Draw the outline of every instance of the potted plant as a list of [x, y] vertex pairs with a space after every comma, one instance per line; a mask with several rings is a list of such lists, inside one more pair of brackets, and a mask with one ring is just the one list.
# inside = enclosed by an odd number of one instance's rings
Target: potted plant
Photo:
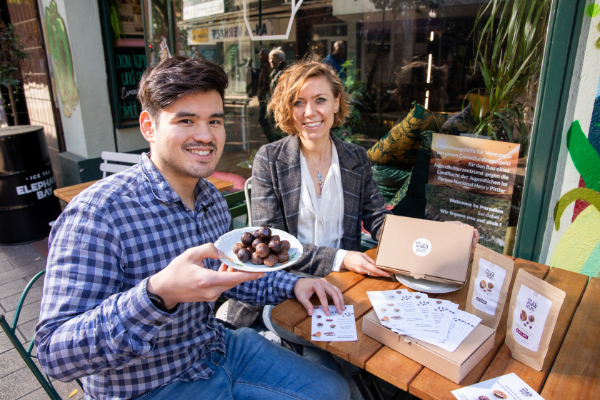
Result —
[[535, 96], [543, 57], [544, 43], [544, 34], [552, 0], [524, 0], [508, 2], [497, 0], [487, 0], [477, 14], [473, 31], [479, 38], [476, 42], [476, 57], [474, 61], [474, 70], [481, 74], [486, 90], [474, 89], [469, 95], [476, 126], [471, 133], [490, 136], [497, 140], [503, 140], [522, 144], [522, 151], [529, 135], [530, 125], [527, 117], [533, 115]]
[[23, 48], [12, 24], [7, 25], [2, 21], [0, 21], [0, 85], [6, 87], [8, 92], [10, 107], [13, 117], [14, 125], [19, 125], [16, 103], [17, 99], [16, 96], [21, 85], [20, 62], [28, 57]]

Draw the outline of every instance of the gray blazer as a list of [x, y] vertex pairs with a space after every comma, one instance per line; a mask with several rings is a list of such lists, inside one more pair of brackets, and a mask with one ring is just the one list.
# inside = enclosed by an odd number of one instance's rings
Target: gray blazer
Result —
[[[291, 135], [276, 142], [262, 146], [256, 154], [252, 170], [252, 226], [267, 226], [286, 231], [297, 237], [301, 182], [300, 141], [298, 135]], [[331, 134], [339, 158], [344, 201], [343, 236], [341, 243], [341, 249], [360, 251], [361, 220], [373, 239], [378, 240], [385, 216], [389, 213], [386, 209], [384, 200], [374, 180], [366, 152], [362, 147], [342, 141]], [[317, 276], [325, 276], [331, 272], [337, 248], [321, 247], [306, 243], [303, 246], [303, 255], [290, 269]], [[228, 320], [239, 327], [252, 325], [260, 313], [260, 308], [232, 301], [228, 310]]]

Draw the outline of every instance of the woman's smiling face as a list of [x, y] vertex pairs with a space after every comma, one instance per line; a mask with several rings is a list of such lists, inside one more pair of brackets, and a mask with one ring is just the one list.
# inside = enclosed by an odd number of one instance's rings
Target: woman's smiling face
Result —
[[323, 76], [318, 77], [312, 77], [306, 80], [299, 91], [298, 96], [293, 106], [293, 113], [294, 125], [298, 133], [302, 138], [313, 141], [319, 140], [325, 135], [329, 136], [329, 132], [334, 122], [334, 111], [339, 108], [340, 99], [334, 97], [329, 81]]

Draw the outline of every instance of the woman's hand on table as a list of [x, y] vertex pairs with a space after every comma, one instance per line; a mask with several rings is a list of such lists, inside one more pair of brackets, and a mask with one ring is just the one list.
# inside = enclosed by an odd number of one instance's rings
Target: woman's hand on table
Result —
[[336, 287], [323, 278], [302, 278], [296, 282], [293, 288], [294, 293], [297, 299], [306, 309], [309, 316], [312, 316], [314, 307], [310, 301], [311, 296], [316, 293], [320, 301], [326, 315], [330, 316], [327, 296], [331, 297], [338, 313], [341, 314], [345, 308], [342, 292]]
[[390, 277], [390, 274], [382, 270], [377, 268], [373, 259], [364, 253], [353, 251], [349, 251], [345, 256], [340, 267], [342, 269], [346, 269], [353, 272], [365, 275], [376, 277]]

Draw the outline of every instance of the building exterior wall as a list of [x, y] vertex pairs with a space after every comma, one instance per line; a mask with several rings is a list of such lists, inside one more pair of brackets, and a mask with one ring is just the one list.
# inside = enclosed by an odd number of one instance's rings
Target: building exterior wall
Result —
[[[560, 202], [566, 204], [570, 196], [575, 194], [573, 190], [582, 187], [593, 187], [600, 173], [600, 132], [600, 8], [594, 8], [594, 1], [588, 0], [580, 40], [564, 126], [559, 157], [552, 196], [551, 209], [548, 213], [542, 253], [539, 261], [552, 266], [583, 273], [592, 276], [598, 276], [600, 268], [600, 212], [597, 207], [581, 201], [570, 202], [558, 221], [554, 217], [556, 205]], [[583, 134], [581, 142], [576, 140], [579, 125]]]
[[[106, 71], [98, 6], [98, 2], [94, 0], [75, 1], [61, 0], [39, 0], [43, 14], [46, 44], [52, 40], [48, 33], [47, 16], [54, 3], [58, 13], [62, 19], [70, 47], [74, 83], [77, 101], [67, 101], [65, 94], [69, 93], [73, 97], [70, 92], [58, 90], [58, 101], [67, 151], [85, 158], [99, 157], [102, 151], [115, 151], [114, 128], [108, 95]], [[55, 78], [61, 72], [66, 75], [61, 69], [69, 67], [53, 56], [52, 60]], [[48, 47], [52, 56], [52, 43]], [[60, 86], [60, 82], [55, 83]]]

